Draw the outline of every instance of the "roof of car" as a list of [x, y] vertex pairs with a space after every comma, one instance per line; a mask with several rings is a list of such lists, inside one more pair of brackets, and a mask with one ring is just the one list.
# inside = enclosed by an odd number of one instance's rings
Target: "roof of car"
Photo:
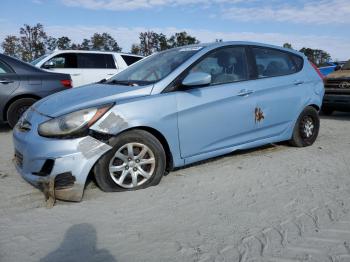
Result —
[[133, 54], [121, 52], [108, 51], [94, 50], [75, 50], [71, 49], [67, 50], [61, 50], [57, 49], [52, 52], [49, 54], [58, 53], [73, 53], [71, 52], [78, 53], [96, 53], [109, 54], [113, 54], [126, 55], [138, 57], [142, 57], [144, 56]]
[[250, 46], [248, 45], [254, 46], [258, 46], [270, 48], [279, 49], [285, 51], [286, 51], [297, 54], [303, 56], [305, 55], [296, 50], [279, 46], [261, 43], [256, 42], [244, 41], [225, 41], [221, 42], [203, 43], [202, 43], [186, 46], [183, 47], [203, 47], [213, 49], [220, 47], [228, 46], [233, 45], [245, 45]]

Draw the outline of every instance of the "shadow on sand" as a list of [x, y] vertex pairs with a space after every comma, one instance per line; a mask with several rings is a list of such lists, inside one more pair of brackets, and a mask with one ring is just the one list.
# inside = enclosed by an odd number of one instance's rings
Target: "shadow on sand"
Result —
[[97, 249], [97, 236], [95, 228], [90, 224], [84, 223], [71, 226], [66, 232], [64, 239], [58, 248], [39, 261], [44, 262], [71, 262], [75, 261], [94, 262], [116, 262], [117, 260], [112, 256], [108, 250], [104, 249]]

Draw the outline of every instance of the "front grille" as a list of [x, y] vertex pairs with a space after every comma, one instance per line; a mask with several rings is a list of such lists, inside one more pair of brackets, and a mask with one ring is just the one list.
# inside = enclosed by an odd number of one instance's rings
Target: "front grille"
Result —
[[344, 90], [350, 89], [350, 79], [327, 79], [325, 84], [325, 88], [340, 89], [346, 89]]
[[55, 178], [55, 183], [54, 181], [55, 189], [63, 189], [73, 187], [74, 183], [75, 183], [76, 179], [70, 172], [65, 172], [67, 173], [58, 174]]
[[16, 165], [21, 168], [23, 167], [23, 155], [17, 150], [15, 150], [14, 160]]

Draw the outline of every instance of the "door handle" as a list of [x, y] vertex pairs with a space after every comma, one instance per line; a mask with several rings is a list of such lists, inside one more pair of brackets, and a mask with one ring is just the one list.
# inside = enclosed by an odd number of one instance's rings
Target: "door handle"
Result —
[[13, 83], [13, 81], [4, 79], [1, 79], [0, 82], [2, 84], [6, 84]]
[[243, 89], [239, 91], [238, 96], [247, 96], [255, 92], [252, 90]]
[[294, 83], [294, 85], [300, 85], [304, 83], [304, 81], [300, 80], [295, 80]]
[[79, 76], [81, 74], [79, 73], [75, 74], [70, 74], [73, 76]]
[[109, 75], [116, 75], [113, 73], [108, 73], [110, 74], [106, 74]]

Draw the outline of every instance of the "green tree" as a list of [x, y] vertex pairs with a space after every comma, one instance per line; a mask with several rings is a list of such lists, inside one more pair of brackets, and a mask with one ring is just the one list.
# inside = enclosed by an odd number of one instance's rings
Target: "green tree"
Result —
[[131, 53], [134, 54], [139, 55], [141, 54], [141, 50], [139, 45], [137, 44], [132, 44], [131, 49]]
[[25, 61], [31, 61], [45, 54], [46, 48], [45, 44], [47, 40], [47, 35], [42, 24], [39, 23], [34, 26], [31, 26], [27, 24], [24, 24], [24, 26], [20, 28], [20, 35], [21, 55], [21, 59]]
[[90, 50], [91, 45], [91, 41], [88, 39], [83, 39], [82, 43], [79, 45], [78, 46], [79, 49], [82, 50]]
[[158, 33], [158, 51], [162, 51], [170, 48], [167, 37], [164, 34], [160, 33], [159, 35]]
[[46, 48], [47, 50], [52, 51], [56, 49], [57, 47], [57, 39], [53, 37], [49, 36], [46, 41]]
[[15, 57], [20, 57], [20, 41], [18, 37], [17, 36], [9, 35], [3, 40], [1, 46], [4, 52], [4, 54], [9, 55]]
[[284, 43], [283, 46], [285, 48], [293, 49], [291, 44], [289, 43]]
[[305, 54], [305, 56], [307, 56], [309, 60], [317, 66], [318, 66], [327, 62], [331, 60], [331, 58], [330, 54], [323, 50], [317, 49], [307, 48], [303, 47], [303, 48], [299, 50], [301, 52]]
[[146, 56], [150, 55], [155, 52], [160, 51], [159, 38], [159, 34], [156, 33], [152, 31], [149, 31], [145, 32], [141, 32], [139, 36], [140, 42], [140, 46], [139, 44], [140, 50], [140, 54]]
[[94, 49], [106, 51], [117, 51], [117, 52], [121, 51], [121, 49], [118, 44], [117, 42], [110, 34], [106, 33], [98, 34], [100, 33], [95, 33], [91, 38], [92, 49]]
[[176, 33], [169, 38], [168, 43], [170, 47], [177, 47], [194, 44], [198, 44], [199, 42], [196, 38], [192, 36], [187, 34], [188, 33], [184, 31], [182, 32]]
[[66, 50], [71, 48], [71, 39], [65, 36], [64, 36], [57, 38], [57, 48], [61, 50]]

